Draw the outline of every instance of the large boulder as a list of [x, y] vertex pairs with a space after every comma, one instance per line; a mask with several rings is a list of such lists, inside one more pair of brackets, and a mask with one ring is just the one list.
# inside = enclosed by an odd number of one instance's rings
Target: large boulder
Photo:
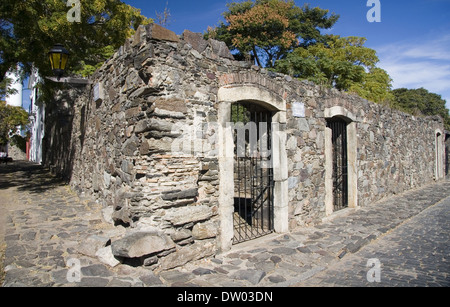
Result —
[[113, 255], [117, 257], [130, 258], [138, 258], [158, 253], [175, 248], [176, 246], [174, 242], [166, 235], [156, 232], [136, 232], [127, 235], [121, 239], [113, 242], [111, 246]]

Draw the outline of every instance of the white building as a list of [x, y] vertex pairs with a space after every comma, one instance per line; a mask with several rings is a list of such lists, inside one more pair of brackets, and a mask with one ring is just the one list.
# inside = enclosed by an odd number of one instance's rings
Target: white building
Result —
[[[19, 72], [7, 72], [6, 74], [6, 78], [10, 79], [12, 83], [8, 86], [16, 90], [16, 93], [5, 97], [6, 104], [15, 107], [23, 107], [23, 85], [20, 77], [18, 73]], [[18, 126], [14, 134], [24, 136], [22, 132], [22, 126]]]
[[[6, 96], [4, 99], [7, 105], [15, 107], [23, 107], [23, 85], [19, 73], [16, 71], [8, 71], [5, 76], [7, 78], [11, 80], [9, 87], [16, 90], [17, 93]], [[5, 145], [0, 145], [0, 152], [4, 154], [10, 155], [10, 144]], [[13, 134], [24, 136], [24, 134], [22, 130], [23, 126], [18, 126], [16, 131], [10, 131], [11, 135], [15, 135]]]
[[31, 75], [28, 83], [28, 87], [31, 91], [30, 98], [30, 131], [31, 135], [30, 139], [29, 154], [30, 161], [38, 163], [42, 163], [42, 141], [45, 132], [44, 128], [45, 116], [45, 105], [39, 103], [38, 99], [39, 95], [39, 92], [36, 86], [40, 80], [39, 73], [35, 70]]
[[17, 91], [16, 92], [16, 93], [5, 98], [6, 103], [9, 105], [17, 107], [22, 107], [23, 90], [23, 86], [19, 76], [16, 72], [7, 72], [6, 77], [7, 78], [11, 79], [11, 83], [9, 86]]

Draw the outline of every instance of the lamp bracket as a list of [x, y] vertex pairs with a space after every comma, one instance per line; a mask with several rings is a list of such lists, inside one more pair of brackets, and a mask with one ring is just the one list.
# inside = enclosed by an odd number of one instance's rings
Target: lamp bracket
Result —
[[92, 81], [88, 80], [90, 79], [74, 78], [70, 77], [60, 78], [59, 79], [56, 77], [47, 77], [45, 78], [49, 80], [58, 83], [73, 84], [88, 85], [92, 84]]

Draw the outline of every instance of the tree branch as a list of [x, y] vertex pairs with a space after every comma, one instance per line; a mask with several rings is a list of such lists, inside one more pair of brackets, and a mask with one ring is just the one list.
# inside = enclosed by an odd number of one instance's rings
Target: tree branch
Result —
[[257, 64], [259, 67], [262, 67], [260, 60], [256, 51], [256, 46], [253, 46], [253, 53], [255, 57]]

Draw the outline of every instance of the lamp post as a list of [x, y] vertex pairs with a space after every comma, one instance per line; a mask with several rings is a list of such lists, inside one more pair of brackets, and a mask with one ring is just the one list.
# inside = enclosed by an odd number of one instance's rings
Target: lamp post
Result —
[[70, 54], [69, 53], [63, 46], [62, 44], [55, 44], [55, 46], [50, 50], [48, 54], [50, 59], [52, 71], [59, 81], [62, 76], [64, 73], [68, 60]]

